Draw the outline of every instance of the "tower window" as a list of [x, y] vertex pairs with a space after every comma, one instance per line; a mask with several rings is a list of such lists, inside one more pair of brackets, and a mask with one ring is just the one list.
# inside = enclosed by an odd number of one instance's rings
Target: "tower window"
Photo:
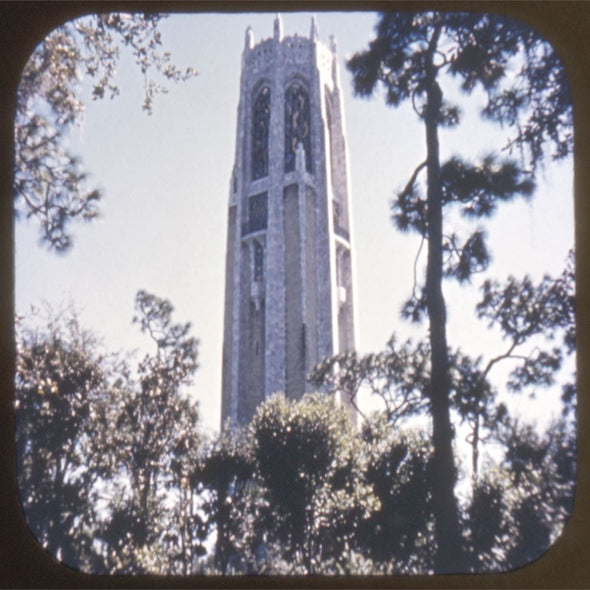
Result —
[[350, 237], [349, 233], [345, 227], [344, 227], [342, 211], [341, 205], [335, 200], [333, 200], [333, 220], [334, 232], [346, 240], [350, 242]]
[[264, 251], [263, 247], [257, 240], [254, 244], [254, 281], [258, 282], [262, 281], [264, 272]]
[[336, 232], [338, 227], [340, 227], [341, 223], [341, 212], [340, 205], [335, 199], [333, 202], [333, 222]]
[[306, 171], [312, 172], [311, 159], [310, 110], [309, 97], [304, 87], [299, 83], [294, 83], [287, 90], [285, 94], [285, 171], [287, 172], [295, 170], [296, 151], [298, 144], [302, 142], [305, 153]]
[[248, 233], [265, 229], [267, 228], [268, 209], [267, 198], [267, 193], [260, 193], [262, 194], [255, 195], [249, 198], [248, 207], [249, 220]]
[[254, 103], [253, 114], [252, 153], [252, 179], [254, 180], [268, 176], [269, 129], [270, 119], [270, 88], [264, 87], [259, 93]]

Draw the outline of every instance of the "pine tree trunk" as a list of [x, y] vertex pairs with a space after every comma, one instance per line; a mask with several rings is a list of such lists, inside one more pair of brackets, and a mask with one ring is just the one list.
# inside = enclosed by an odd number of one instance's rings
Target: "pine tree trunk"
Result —
[[456, 481], [453, 448], [453, 429], [450, 419], [450, 383], [446, 329], [446, 308], [442, 290], [443, 264], [442, 199], [440, 181], [440, 163], [438, 133], [438, 124], [442, 98], [442, 93], [436, 81], [436, 72], [431, 58], [439, 36], [435, 33], [431, 42], [432, 50], [427, 68], [427, 101], [425, 121], [426, 129], [427, 155], [428, 252], [426, 286], [426, 296], [430, 330], [431, 370], [430, 396], [433, 430], [433, 445], [434, 449], [432, 495], [435, 520], [435, 534], [437, 542], [436, 573], [451, 573], [463, 570], [462, 545], [454, 489]]

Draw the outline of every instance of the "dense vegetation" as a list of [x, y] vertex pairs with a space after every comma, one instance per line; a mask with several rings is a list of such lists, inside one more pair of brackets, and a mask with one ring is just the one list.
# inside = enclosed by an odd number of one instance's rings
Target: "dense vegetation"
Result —
[[[226, 429], [216, 438], [208, 438], [200, 431], [197, 408], [190, 396], [191, 378], [197, 367], [198, 342], [190, 334], [190, 325], [173, 323], [170, 303], [142, 291], [136, 297], [136, 320], [155, 350], [139, 361], [104, 352], [96, 337], [81, 328], [71, 309], [37, 318], [35, 329], [18, 322], [19, 337], [16, 408], [19, 488], [25, 515], [37, 539], [57, 558], [74, 567], [97, 573], [253, 573], [276, 574], [412, 573], [436, 571], [436, 540], [433, 498], [437, 486], [434, 454], [427, 427], [393, 425], [387, 412], [368, 417], [357, 430], [351, 425], [347, 411], [327, 394], [308, 394], [295, 403], [278, 394], [261, 406], [250, 426], [242, 430]], [[563, 528], [572, 508], [575, 472], [575, 433], [565, 418], [543, 435], [503, 414], [495, 424], [485, 422], [490, 436], [503, 447], [500, 463], [475, 481], [470, 499], [459, 505], [462, 540], [470, 571], [493, 571], [516, 567], [540, 555]], [[395, 371], [396, 357], [376, 358], [374, 364]], [[382, 393], [395, 397], [393, 383]]]

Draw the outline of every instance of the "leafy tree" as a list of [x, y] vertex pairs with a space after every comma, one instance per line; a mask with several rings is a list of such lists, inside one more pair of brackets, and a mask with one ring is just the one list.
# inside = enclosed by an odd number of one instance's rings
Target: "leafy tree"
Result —
[[367, 461], [364, 473], [365, 480], [372, 488], [379, 502], [378, 506], [359, 527], [357, 541], [359, 548], [369, 556], [378, 570], [379, 565], [387, 571], [397, 574], [419, 574], [433, 571], [436, 548], [436, 540], [433, 535], [432, 488], [430, 480], [432, 468], [432, 448], [424, 433], [416, 430], [407, 432], [392, 429], [386, 413], [367, 421], [363, 425], [361, 436], [367, 448]]
[[[468, 442], [472, 448], [473, 491], [470, 503], [458, 506], [466, 568], [472, 571], [495, 571], [523, 565], [525, 556], [537, 558], [565, 525], [572, 504], [575, 462], [574, 426], [569, 418], [575, 406], [575, 385], [567, 384], [564, 397], [564, 418], [541, 437], [532, 427], [522, 427], [510, 418], [505, 401], [498, 401], [498, 387], [492, 380], [491, 371], [501, 362], [512, 363], [512, 370], [507, 374], [505, 390], [516, 395], [538, 395], [540, 388], [554, 385], [557, 372], [575, 345], [573, 256], [570, 252], [569, 264], [557, 279], [546, 276], [536, 285], [528, 276], [520, 282], [511, 277], [503, 284], [497, 281], [485, 281], [482, 286], [482, 300], [477, 307], [479, 316], [490, 321], [490, 327], [499, 326], [507, 341], [505, 349], [496, 356], [471, 358], [459, 350], [449, 350], [451, 384], [450, 403], [455, 417], [469, 426]], [[398, 430], [427, 412], [426, 393], [430, 377], [429, 347], [426, 340], [415, 346], [410, 340], [399, 347], [392, 338], [384, 352], [359, 357], [353, 353], [344, 353], [327, 359], [315, 368], [309, 378], [329, 391], [344, 391], [355, 394], [365, 387], [384, 401], [381, 420], [374, 424], [368, 418], [363, 425], [363, 436], [374, 445], [366, 476], [382, 506], [367, 521], [367, 535], [362, 544], [376, 563], [391, 561], [393, 572], [426, 572], [435, 569], [430, 550], [437, 546], [437, 539], [428, 537], [432, 503], [430, 495], [435, 493], [437, 484], [430, 454], [421, 449], [419, 439], [408, 442], [399, 439]], [[494, 477], [479, 475], [481, 445], [488, 440], [505, 449], [504, 462], [495, 457]], [[398, 517], [400, 512], [412, 520], [412, 527], [405, 533]]]
[[205, 572], [226, 575], [242, 572], [249, 570], [249, 560], [244, 557], [251, 552], [247, 537], [252, 528], [252, 519], [255, 515], [250, 490], [254, 474], [254, 462], [252, 454], [252, 442], [247, 433], [240, 430], [232, 430], [228, 425], [203, 453], [193, 477], [193, 486], [201, 490], [203, 499], [202, 510], [205, 514], [203, 536], [206, 537], [214, 532], [216, 536], [212, 565]]
[[521, 67], [510, 83], [502, 84], [491, 93], [483, 114], [493, 120], [498, 120], [513, 130], [505, 148], [511, 152], [516, 148], [520, 153], [521, 159], [534, 170], [549, 156], [555, 160], [563, 159], [573, 153], [573, 137], [572, 102], [566, 73], [558, 56], [550, 45], [543, 40], [531, 29], [521, 28], [519, 32], [524, 59]]
[[392, 431], [386, 419], [367, 419], [360, 433], [352, 429], [346, 409], [338, 406], [333, 398], [322, 394], [308, 394], [299, 401], [289, 400], [282, 395], [273, 396], [259, 408], [250, 426], [242, 431], [225, 430], [204, 453], [195, 477], [201, 486], [207, 534], [216, 533], [215, 553], [203, 572], [222, 574], [322, 574], [327, 575], [425, 572], [432, 569], [435, 543], [432, 530], [433, 522], [430, 491], [431, 449], [425, 438], [415, 434], [405, 435]]
[[[384, 414], [391, 426], [395, 426], [400, 422], [410, 417], [423, 414], [427, 408], [424, 393], [427, 389], [429, 370], [429, 349], [427, 343], [423, 342], [416, 344], [409, 340], [398, 346], [395, 337], [391, 337], [384, 352], [371, 353], [359, 358], [356, 352], [348, 352], [328, 357], [314, 367], [308, 378], [310, 382], [329, 393], [345, 392], [358, 409], [358, 394], [362, 388], [368, 388], [371, 393], [380, 397], [383, 403]], [[359, 408], [359, 414], [364, 415]]]
[[84, 534], [84, 525], [89, 527], [95, 518], [91, 489], [97, 477], [86, 455], [87, 444], [94, 435], [93, 406], [107, 384], [107, 360], [98, 353], [96, 338], [81, 328], [75, 315], [70, 311], [58, 313], [46, 313], [47, 325], [44, 329], [26, 326], [21, 318], [17, 322], [17, 358], [15, 383], [17, 474], [23, 510], [30, 529], [42, 546], [59, 559], [72, 566], [77, 566], [91, 555], [90, 539]]
[[201, 445], [197, 407], [185, 392], [197, 367], [198, 340], [190, 335], [191, 325], [173, 323], [171, 303], [141, 290], [136, 296], [137, 324], [155, 343], [155, 353], [145, 355], [134, 372], [128, 359], [100, 353], [97, 338], [81, 329], [74, 314], [59, 315], [42, 328], [27, 328], [20, 322], [17, 355], [16, 400], [18, 476], [24, 511], [33, 533], [51, 554], [72, 566], [97, 573], [191, 573], [204, 550], [199, 502], [192, 480]]
[[[194, 451], [198, 449], [201, 437], [198, 431], [198, 414], [196, 405], [183, 393], [197, 368], [198, 340], [190, 335], [191, 323], [177, 324], [172, 321], [173, 308], [170, 302], [141, 290], [136, 297], [136, 315], [133, 319], [155, 344], [155, 353], [145, 355], [137, 367], [137, 376], [133, 375], [115, 391], [105, 412], [106, 424], [99, 445], [111, 462], [111, 479], [116, 482], [128, 482], [119, 487], [118, 501], [109, 506], [110, 517], [100, 535], [105, 545], [104, 554], [107, 569], [112, 572], [129, 573], [153, 572], [164, 573], [180, 573], [190, 570], [193, 562], [201, 551], [192, 540], [199, 518], [194, 507], [196, 503], [190, 483], [192, 461], [198, 460]], [[188, 518], [184, 523], [180, 516]]]
[[495, 439], [505, 448], [502, 465], [491, 471], [478, 482], [470, 505], [467, 512], [467, 548], [472, 561], [471, 571], [503, 571], [519, 567], [541, 556], [564, 528], [573, 508], [576, 461], [575, 431], [562, 421], [552, 424], [542, 436], [531, 427], [505, 416], [494, 434]]
[[[499, 204], [519, 196], [530, 197], [534, 187], [532, 179], [514, 162], [490, 155], [477, 164], [455, 157], [445, 162], [440, 161], [439, 128], [456, 126], [460, 121], [460, 109], [445, 99], [441, 79], [456, 78], [467, 95], [480, 86], [489, 98], [486, 115], [500, 121], [507, 116], [502, 109], [507, 67], [520, 59], [527, 74], [519, 82], [527, 83], [528, 98], [511, 103], [513, 120], [517, 112], [531, 117], [515, 141], [530, 145], [535, 163], [542, 157], [538, 147], [544, 143], [539, 130], [545, 130], [558, 147], [558, 154], [565, 155], [572, 148], [569, 141], [567, 93], [551, 95], [562, 75], [558, 58], [542, 61], [540, 54], [550, 55], [551, 49], [519, 23], [488, 14], [435, 12], [418, 14], [401, 13], [381, 15], [377, 27], [377, 35], [366, 51], [354, 55], [347, 63], [353, 74], [356, 94], [370, 97], [378, 85], [384, 86], [386, 102], [394, 107], [409, 99], [425, 129], [426, 155], [392, 205], [393, 221], [399, 230], [417, 232], [428, 245], [424, 286], [417, 287], [404, 309], [405, 315], [416, 320], [428, 316], [429, 335], [430, 378], [424, 389], [432, 419], [433, 467], [433, 506], [437, 544], [436, 572], [461, 572], [469, 567], [463, 548], [458, 506], [454, 491], [457, 478], [453, 450], [454, 429], [451, 420], [451, 407], [453, 400], [453, 356], [447, 343], [445, 302], [442, 287], [445, 277], [468, 283], [474, 273], [487, 269], [489, 258], [484, 231], [478, 226], [467, 238], [447, 231], [444, 225], [457, 213], [469, 221], [490, 218]], [[477, 382], [482, 373], [475, 362], [466, 360], [462, 365]], [[544, 92], [541, 81], [551, 76], [552, 86]], [[545, 118], [539, 117], [539, 107], [544, 102]], [[542, 70], [541, 61], [551, 69]], [[556, 125], [549, 129], [549, 120]]]
[[253, 451], [256, 462], [256, 479], [261, 495], [257, 520], [255, 524], [256, 538], [262, 540], [260, 570], [265, 573], [295, 574], [350, 573], [353, 565], [362, 559], [354, 545], [359, 525], [369, 514], [376, 503], [370, 486], [362, 482], [362, 456], [359, 441], [354, 435], [346, 410], [337, 406], [333, 398], [318, 394], [308, 394], [296, 402], [290, 402], [282, 395], [275, 395], [259, 408], [252, 422]]
[[16, 215], [35, 219], [40, 225], [41, 242], [49, 248], [62, 253], [72, 246], [69, 224], [75, 220], [92, 220], [99, 214], [98, 204], [103, 195], [91, 186], [79, 158], [67, 148], [71, 128], [79, 124], [86, 110], [81, 96], [83, 78], [91, 79], [93, 99], [113, 98], [120, 92], [114, 78], [122, 47], [130, 51], [144, 78], [145, 94], [143, 109], [151, 115], [155, 95], [167, 91], [165, 82], [185, 81], [197, 74], [190, 66], [183, 72], [173, 64], [169, 53], [161, 50], [162, 40], [158, 26], [164, 16], [156, 14], [126, 14], [112, 13], [84, 17], [66, 23], [52, 31], [36, 48], [25, 66], [18, 89], [15, 134], [14, 192]]
[[[482, 406], [481, 390], [491, 391], [490, 385], [483, 385], [494, 366], [501, 361], [513, 362], [514, 368], [509, 375], [505, 388], [518, 394], [527, 390], [535, 392], [540, 387], [548, 387], [555, 384], [555, 376], [562, 367], [566, 358], [575, 352], [575, 283], [573, 251], [570, 251], [566, 267], [559, 277], [555, 278], [545, 275], [537, 285], [527, 276], [520, 280], [510, 277], [502, 284], [498, 281], [486, 280], [481, 287], [482, 299], [477, 305], [477, 313], [480, 318], [488, 320], [489, 328], [498, 327], [507, 343], [506, 350], [489, 360], [485, 368], [479, 375], [479, 390], [470, 398], [476, 402], [471, 409], [473, 432], [471, 440], [474, 456], [473, 474], [477, 477], [477, 464], [480, 418], [491, 432], [506, 417], [503, 405], [498, 406], [495, 412], [491, 411], [489, 405]], [[564, 416], [575, 407], [575, 373], [572, 382], [564, 387]], [[554, 344], [560, 336], [561, 345]]]

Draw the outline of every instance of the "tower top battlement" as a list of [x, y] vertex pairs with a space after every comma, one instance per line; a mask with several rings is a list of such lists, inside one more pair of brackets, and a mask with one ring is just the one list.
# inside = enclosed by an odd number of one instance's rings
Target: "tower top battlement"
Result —
[[284, 63], [301, 64], [312, 63], [317, 60], [318, 66], [327, 73], [331, 72], [334, 64], [336, 49], [336, 44], [333, 37], [330, 37], [330, 47], [319, 41], [317, 22], [314, 16], [311, 20], [310, 37], [305, 37], [298, 34], [283, 37], [282, 18], [278, 14], [274, 22], [274, 37], [265, 38], [256, 43], [251, 26], [246, 29], [245, 44], [243, 55], [243, 67], [256, 71], [259, 71], [271, 66], [278, 60]]

